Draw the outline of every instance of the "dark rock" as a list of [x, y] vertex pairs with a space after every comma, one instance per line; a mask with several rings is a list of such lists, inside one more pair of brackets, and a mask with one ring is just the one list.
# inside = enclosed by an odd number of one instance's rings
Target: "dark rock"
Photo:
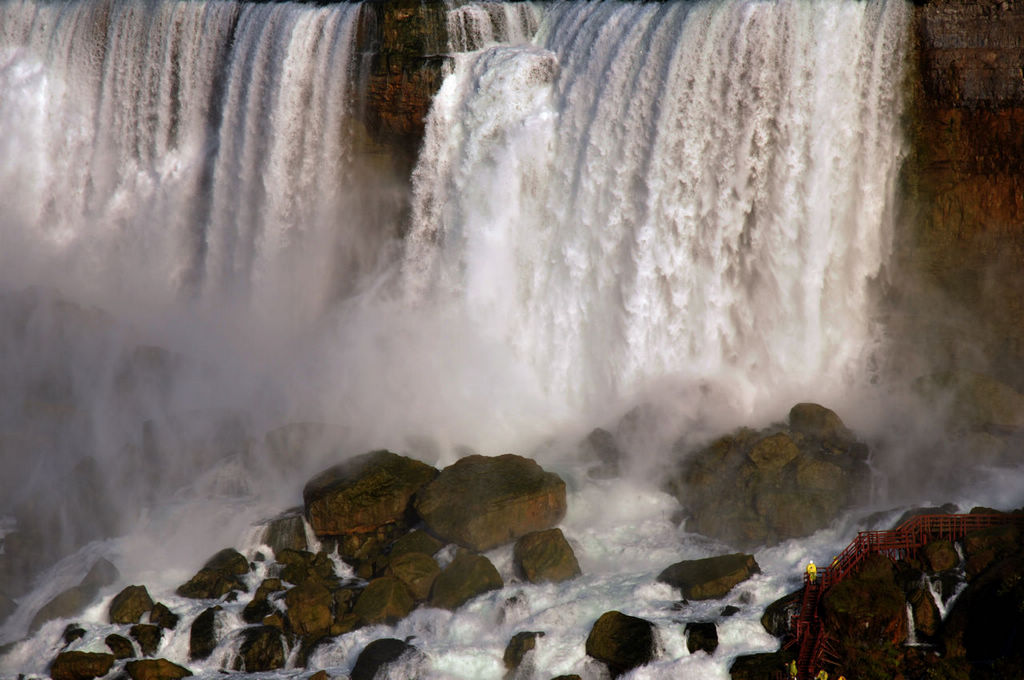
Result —
[[325, 670], [320, 670], [315, 673], [309, 677], [309, 680], [331, 680], [329, 676]]
[[924, 546], [922, 550], [921, 556], [929, 571], [934, 573], [954, 568], [959, 562], [959, 558], [952, 543], [945, 540], [937, 540], [931, 542]]
[[138, 623], [142, 615], [152, 609], [154, 604], [145, 586], [132, 586], [127, 587], [114, 597], [109, 608], [109, 622], [123, 624]]
[[478, 551], [488, 550], [531, 532], [547, 529], [560, 522], [566, 511], [565, 483], [554, 473], [545, 472], [535, 461], [511, 454], [496, 457], [468, 456], [446, 468], [417, 494], [415, 508], [432, 532], [444, 539]]
[[286, 662], [285, 649], [281, 634], [277, 628], [269, 626], [260, 626], [244, 629], [242, 633], [243, 639], [240, 649], [239, 656], [235, 663], [235, 669], [250, 673], [280, 669], [284, 667]]
[[793, 617], [799, 612], [802, 595], [802, 589], [788, 594], [767, 606], [761, 618], [761, 622], [766, 631], [776, 637], [782, 637], [791, 633], [790, 626]]
[[667, 476], [666, 489], [677, 497], [689, 514], [686, 528], [738, 546], [751, 548], [809, 534], [828, 525], [836, 516], [861, 498], [869, 483], [870, 476], [866, 461], [866, 447], [855, 441], [833, 412], [813, 404], [797, 404], [790, 413], [790, 428], [778, 425], [759, 431], [743, 429], [716, 440], [701, 451], [691, 451], [685, 438], [677, 441], [678, 469]]
[[693, 622], [685, 624], [685, 632], [687, 636], [687, 649], [691, 654], [697, 651], [702, 651], [712, 655], [717, 648], [719, 643], [716, 625], [712, 622]]
[[148, 656], [154, 655], [159, 647], [162, 636], [162, 630], [159, 626], [150, 624], [137, 624], [130, 627], [129, 635], [139, 643], [139, 647], [143, 655]]
[[333, 601], [331, 591], [317, 580], [309, 580], [288, 591], [285, 596], [285, 602], [287, 606], [287, 617], [293, 631], [299, 636], [316, 638], [326, 634], [329, 630], [333, 621], [332, 609]]
[[305, 531], [305, 524], [302, 508], [296, 508], [266, 522], [262, 542], [267, 545], [273, 550], [275, 555], [286, 549], [304, 551], [308, 549]]
[[277, 556], [277, 561], [282, 565], [281, 578], [286, 581], [298, 585], [304, 584], [310, 579], [324, 584], [334, 578], [334, 566], [327, 553], [322, 551], [315, 554], [309, 552], [284, 549]]
[[[720, 617], [725, 618], [733, 616], [741, 611], [739, 607], [732, 605], [728, 605], [723, 607], [719, 614]], [[763, 617], [762, 622], [763, 624]]]
[[187, 582], [177, 588], [176, 593], [180, 596], [193, 599], [218, 599], [234, 591], [245, 590], [244, 584], [235, 577], [214, 569], [203, 569], [198, 572]]
[[969, 579], [981, 573], [990, 565], [999, 559], [1013, 553], [1021, 543], [1021, 531], [1016, 525], [1009, 525], [996, 526], [972, 532], [966, 535], [963, 540], [963, 544], [966, 557], [966, 570]]
[[243, 555], [233, 548], [225, 548], [215, 554], [204, 564], [203, 569], [207, 569], [221, 572], [227, 575], [240, 576], [248, 573], [250, 569], [249, 562]]
[[526, 654], [535, 648], [537, 638], [546, 635], [542, 632], [523, 631], [515, 634], [510, 640], [503, 654], [503, 661], [505, 668], [509, 671], [514, 671], [520, 667]]
[[392, 559], [407, 553], [420, 553], [432, 556], [445, 545], [443, 543], [426, 532], [421, 530], [416, 530], [406, 534], [399, 538], [391, 545], [390, 556]]
[[216, 606], [207, 609], [196, 617], [190, 629], [189, 656], [189, 661], [196, 661], [206, 659], [212, 654], [218, 643], [216, 635], [216, 617], [218, 612], [222, 610], [221, 606]]
[[88, 680], [106, 675], [113, 665], [115, 658], [112, 654], [72, 651], [59, 653], [50, 666], [50, 675], [53, 680]]
[[747, 579], [754, 574], [761, 572], [752, 554], [734, 553], [715, 557], [684, 561], [674, 564], [662, 571], [657, 580], [680, 589], [684, 598], [691, 600], [722, 598], [737, 584]]
[[615, 678], [632, 669], [646, 664], [653, 660], [654, 650], [654, 625], [646, 620], [625, 615], [617, 611], [610, 611], [603, 614], [595, 623], [586, 641], [586, 654], [606, 664]]
[[374, 680], [380, 671], [392, 664], [417, 652], [415, 647], [397, 639], [385, 638], [372, 641], [360, 654], [350, 676], [351, 680]]
[[86, 630], [77, 624], [72, 623], [67, 625], [62, 635], [62, 639], [65, 646], [66, 646], [79, 639], [85, 636]]
[[179, 680], [184, 677], [193, 676], [192, 672], [186, 668], [173, 663], [165, 659], [146, 659], [128, 662], [125, 666], [125, 671], [132, 680]]
[[393, 624], [407, 616], [413, 609], [415, 605], [413, 597], [406, 586], [400, 579], [393, 577], [381, 577], [370, 582], [359, 596], [354, 605], [352, 611], [363, 626], [379, 623]]
[[588, 470], [588, 476], [598, 479], [605, 479], [617, 477], [621, 472], [621, 461], [625, 458], [613, 434], [601, 428], [595, 428], [579, 445], [581, 457], [585, 460], [595, 460], [599, 465]]
[[438, 474], [436, 469], [418, 461], [386, 451], [380, 450], [359, 456], [324, 471], [309, 481], [303, 491], [306, 515], [317, 535], [336, 535], [366, 532], [387, 524], [404, 521], [412, 495]]
[[790, 659], [778, 652], [743, 655], [736, 657], [729, 669], [731, 680], [762, 680], [779, 677], [788, 677], [787, 667]]
[[935, 637], [941, 623], [941, 614], [929, 590], [923, 583], [920, 582], [906, 593], [907, 600], [910, 605], [915, 630], [918, 637], [918, 641], [929, 640]]
[[409, 552], [390, 559], [385, 573], [389, 576], [394, 576], [403, 582], [412, 596], [417, 601], [423, 601], [429, 598], [432, 586], [441, 570], [434, 558], [420, 552]]
[[168, 607], [162, 603], [156, 603], [150, 612], [149, 617], [149, 622], [159, 626], [164, 629], [173, 630], [177, 625], [180, 620], [179, 616], [170, 611]]
[[514, 547], [514, 564], [530, 583], [559, 582], [571, 579], [582, 574], [574, 552], [560, 529], [556, 528], [550, 530], [531, 533], [519, 538]]
[[459, 550], [454, 559], [435, 579], [429, 602], [431, 606], [447, 609], [454, 611], [467, 601], [486, 592], [502, 588], [505, 584], [493, 564], [484, 556], [475, 554], [464, 550]]
[[258, 623], [275, 611], [268, 598], [271, 593], [284, 590], [280, 579], [274, 578], [264, 580], [257, 589], [252, 599], [243, 610], [242, 615], [243, 620], [251, 624]]
[[105, 637], [105, 642], [117, 660], [135, 657], [135, 649], [132, 643], [129, 639], [117, 634], [112, 634]]
[[947, 618], [941, 636], [948, 657], [966, 660], [973, 669], [987, 668], [1002, 669], [1001, 677], [1019, 677], [1024, 668], [1024, 646], [1020, 642], [1024, 627], [1024, 580], [1020, 577], [1024, 572], [1024, 549], [991, 565], [989, 569], [974, 578], [956, 600]]
[[554, 678], [551, 680], [582, 680], [581, 676], [574, 674], [569, 674], [567, 675], [561, 675]]

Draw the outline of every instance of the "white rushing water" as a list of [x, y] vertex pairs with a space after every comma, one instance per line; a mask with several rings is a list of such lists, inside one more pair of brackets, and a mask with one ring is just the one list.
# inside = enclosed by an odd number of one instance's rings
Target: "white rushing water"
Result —
[[[677, 503], [648, 475], [593, 481], [565, 448], [587, 430], [655, 392], [672, 401], [676, 426], [701, 434], [781, 417], [797, 398], [839, 404], [870, 381], [880, 338], [873, 296], [891, 250], [896, 177], [904, 151], [899, 123], [908, 5], [899, 0], [807, 0], [634, 3], [452, 3], [447, 25], [452, 64], [431, 111], [415, 174], [411, 219], [402, 226], [393, 185], [358, 154], [360, 4], [7, 0], [0, 4], [0, 313], [17, 320], [0, 340], [0, 464], [16, 474], [0, 481], [0, 533], [29, 498], [43, 506], [62, 496], [69, 547], [18, 601], [18, 611], [0, 626], [0, 675], [45, 674], [69, 619], [54, 620], [20, 643], [38, 609], [105, 555], [122, 573], [75, 621], [89, 623], [89, 633], [69, 648], [103, 652], [109, 601], [127, 583], [144, 583], [185, 622], [162, 641], [159, 656], [187, 660], [189, 622], [207, 606], [173, 594], [210, 554], [229, 544], [256, 556], [253, 522], [300, 502], [301, 483], [340, 454], [332, 448], [281, 461], [262, 435], [285, 421], [324, 421], [336, 426], [346, 455], [385, 446], [444, 466], [467, 444], [483, 453], [530, 452], [568, 481], [569, 513], [562, 525], [585, 574], [568, 584], [535, 586], [515, 580], [508, 546], [488, 553], [507, 583], [452, 614], [422, 607], [397, 625], [360, 629], [316, 650], [308, 670], [290, 667], [267, 677], [306, 677], [318, 667], [344, 676], [369, 640], [412, 636], [426, 660], [396, 677], [500, 678], [505, 644], [519, 630], [543, 630], [525, 678], [604, 674], [583, 650], [593, 620], [612, 608], [656, 623], [659, 658], [629, 677], [725, 679], [734, 656], [777, 647], [758, 621], [765, 605], [798, 585], [803, 561], [838, 553], [859, 525], [850, 516], [812, 537], [757, 552], [763, 572], [720, 601], [679, 605], [679, 593], [653, 580], [668, 563], [728, 551], [676, 524]], [[121, 520], [119, 538], [73, 526], [103, 504], [69, 494], [52, 480], [95, 459]], [[1018, 478], [978, 471], [979, 503], [1019, 503]], [[710, 619], [720, 625], [716, 654], [687, 653], [683, 624]], [[210, 660], [188, 664], [200, 679], [219, 677], [241, 640], [228, 633]], [[242, 600], [224, 604], [223, 631], [239, 627]]]

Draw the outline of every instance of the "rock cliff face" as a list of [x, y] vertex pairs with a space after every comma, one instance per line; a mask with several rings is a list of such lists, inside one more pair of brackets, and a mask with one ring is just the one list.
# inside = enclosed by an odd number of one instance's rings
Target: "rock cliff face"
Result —
[[[981, 359], [993, 362], [985, 368], [1007, 377], [1019, 388], [1024, 376], [1020, 368], [1024, 353], [1024, 214], [1024, 1], [1017, 0], [983, 0], [979, 2], [935, 0], [916, 6], [913, 28], [917, 49], [911, 74], [910, 151], [904, 179], [906, 217], [898, 237], [901, 270], [909, 272], [918, 287], [914, 294], [940, 294], [961, 310], [955, 330], [946, 327], [950, 320], [929, 319], [914, 337], [941, 337], [933, 359], [965, 367]], [[911, 307], [924, 308], [929, 304], [910, 299]]]

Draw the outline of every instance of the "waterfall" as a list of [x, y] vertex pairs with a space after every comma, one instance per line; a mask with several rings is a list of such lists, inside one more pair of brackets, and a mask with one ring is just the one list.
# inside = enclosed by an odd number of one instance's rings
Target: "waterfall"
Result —
[[822, 398], [842, 393], [854, 375], [865, 376], [876, 334], [871, 293], [891, 250], [896, 176], [903, 153], [899, 120], [907, 6], [901, 2], [734, 2], [709, 3], [558, 3], [547, 12], [532, 45], [500, 46], [460, 55], [435, 101], [415, 180], [414, 223], [403, 266], [407, 293], [413, 300], [452, 300], [532, 366], [551, 392], [578, 404], [607, 400], [670, 375], [739, 386], [740, 403], [797, 392]]
[[[356, 67], [353, 47], [360, 4], [320, 7], [275, 3], [90, 0], [59, 4], [21, 0], [0, 5], [0, 123], [4, 128], [5, 159], [0, 167], [3, 240], [27, 245], [2, 253], [4, 270], [36, 274], [41, 266], [82, 286], [117, 275], [147, 300], [184, 293], [218, 300], [237, 299], [309, 322], [329, 296], [369, 258], [368, 236], [360, 231], [357, 202], [348, 190], [353, 184], [351, 137], [352, 82]], [[34, 270], [22, 259], [31, 252]]]

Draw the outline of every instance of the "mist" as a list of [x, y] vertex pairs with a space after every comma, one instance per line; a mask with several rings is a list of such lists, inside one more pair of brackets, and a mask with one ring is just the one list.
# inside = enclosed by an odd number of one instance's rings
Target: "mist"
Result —
[[87, 545], [128, 533], [139, 549], [121, 555], [121, 573], [172, 582], [263, 519], [298, 503], [307, 478], [342, 458], [383, 447], [443, 466], [467, 452], [522, 453], [558, 469], [573, 464], [580, 439], [596, 426], [614, 431], [627, 455], [627, 483], [654, 489], [682, 443], [695, 449], [733, 428], [777, 423], [797, 401], [817, 401], [833, 409], [873, 448], [876, 487], [865, 508], [945, 501], [944, 494], [982, 487], [977, 502], [1020, 503], [1012, 484], [995, 485], [989, 469], [960, 474], [964, 443], [948, 440], [943, 409], [956, 408], [954, 391], [934, 391], [924, 400], [914, 382], [936, 367], [902, 363], [886, 314], [898, 211], [897, 178], [906, 150], [900, 123], [908, 6], [898, 2], [753, 5], [744, 3], [568, 4], [516, 8], [507, 36], [463, 8], [448, 75], [434, 100], [412, 184], [355, 149], [358, 5], [89, 2], [17, 2], [0, 5], [0, 470], [0, 527], [40, 541], [39, 554], [13, 577], [25, 591], [41, 569]]

